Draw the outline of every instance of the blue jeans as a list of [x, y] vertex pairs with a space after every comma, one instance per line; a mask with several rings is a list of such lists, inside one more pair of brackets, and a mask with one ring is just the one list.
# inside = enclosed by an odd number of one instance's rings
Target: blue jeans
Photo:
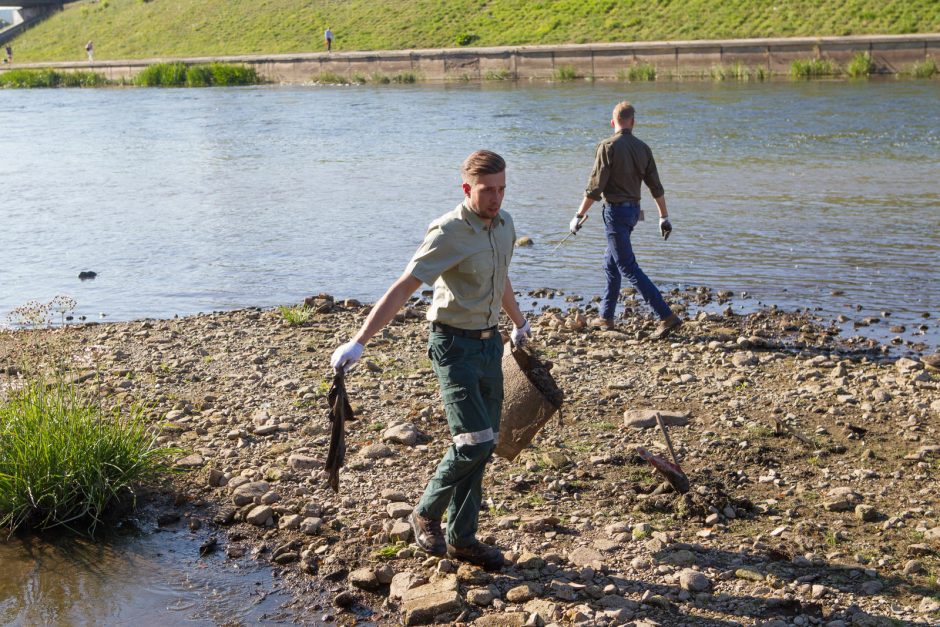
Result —
[[607, 280], [607, 288], [601, 304], [601, 317], [613, 320], [621, 287], [623, 275], [636, 288], [661, 320], [670, 316], [672, 312], [659, 291], [638, 265], [630, 241], [630, 236], [639, 218], [640, 207], [638, 202], [612, 205], [607, 203], [603, 204], [603, 215], [607, 240], [607, 248], [605, 252], [605, 268]]

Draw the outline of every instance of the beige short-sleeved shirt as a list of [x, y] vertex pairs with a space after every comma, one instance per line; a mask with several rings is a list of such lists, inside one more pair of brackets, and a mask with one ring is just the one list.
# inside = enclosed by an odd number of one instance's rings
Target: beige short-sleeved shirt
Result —
[[431, 223], [424, 239], [405, 271], [434, 288], [433, 300], [427, 314], [429, 320], [468, 330], [484, 329], [498, 324], [502, 299], [515, 239], [514, 225], [510, 215], [501, 210], [488, 229], [478, 216], [463, 203], [455, 209]]

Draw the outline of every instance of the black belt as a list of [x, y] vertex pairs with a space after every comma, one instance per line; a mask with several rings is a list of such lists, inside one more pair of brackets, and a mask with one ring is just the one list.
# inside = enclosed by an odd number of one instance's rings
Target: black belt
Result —
[[474, 339], [488, 339], [494, 336], [497, 332], [497, 326], [493, 326], [485, 329], [477, 330], [470, 330], [458, 328], [434, 321], [431, 324], [431, 330], [447, 334]]

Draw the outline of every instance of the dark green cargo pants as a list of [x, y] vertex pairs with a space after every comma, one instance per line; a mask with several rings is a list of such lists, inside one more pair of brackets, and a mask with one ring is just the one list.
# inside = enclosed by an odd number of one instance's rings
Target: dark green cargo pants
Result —
[[503, 397], [503, 382], [501, 364], [503, 346], [499, 332], [484, 340], [468, 338], [432, 331], [429, 338], [429, 355], [440, 383], [447, 421], [453, 440], [436, 470], [416, 508], [418, 515], [440, 521], [446, 509], [448, 513], [446, 536], [447, 543], [457, 547], [465, 547], [475, 542], [482, 499], [482, 480], [486, 464], [492, 454], [498, 434]]

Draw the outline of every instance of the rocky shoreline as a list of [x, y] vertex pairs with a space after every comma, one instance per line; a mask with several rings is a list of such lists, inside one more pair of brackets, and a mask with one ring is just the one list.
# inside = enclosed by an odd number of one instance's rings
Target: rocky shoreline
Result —
[[[0, 391], [15, 383], [24, 368], [66, 363], [73, 379], [111, 404], [148, 403], [162, 430], [161, 442], [185, 449], [163, 524], [218, 527], [218, 543], [204, 549], [270, 563], [295, 599], [287, 609], [298, 622], [511, 625], [934, 625], [940, 623], [940, 441], [940, 359], [934, 354], [894, 358], [886, 345], [840, 339], [834, 324], [823, 324], [807, 315], [767, 309], [748, 315], [697, 313], [669, 343], [646, 340], [654, 325], [638, 315], [621, 320], [615, 332], [587, 328], [583, 311], [550, 309], [532, 317], [536, 348], [554, 363], [553, 375], [567, 395], [561, 424], [553, 420], [512, 464], [497, 457], [488, 471], [480, 537], [505, 549], [512, 563], [497, 574], [425, 555], [413, 544], [405, 520], [449, 440], [435, 378], [426, 355], [425, 303], [417, 299], [368, 347], [362, 364], [346, 381], [358, 420], [347, 424], [347, 460], [336, 495], [328, 487], [323, 467], [329, 442], [326, 399], [329, 353], [359, 325], [369, 307], [323, 295], [307, 299], [314, 312], [305, 324], [290, 326], [277, 310], [243, 310], [173, 319], [73, 326], [52, 330], [0, 332]], [[650, 425], [655, 410], [668, 419], [672, 440], [692, 491], [678, 496], [636, 454], [637, 445], [668, 456], [661, 433]], [[628, 297], [627, 312], [641, 309]]]

